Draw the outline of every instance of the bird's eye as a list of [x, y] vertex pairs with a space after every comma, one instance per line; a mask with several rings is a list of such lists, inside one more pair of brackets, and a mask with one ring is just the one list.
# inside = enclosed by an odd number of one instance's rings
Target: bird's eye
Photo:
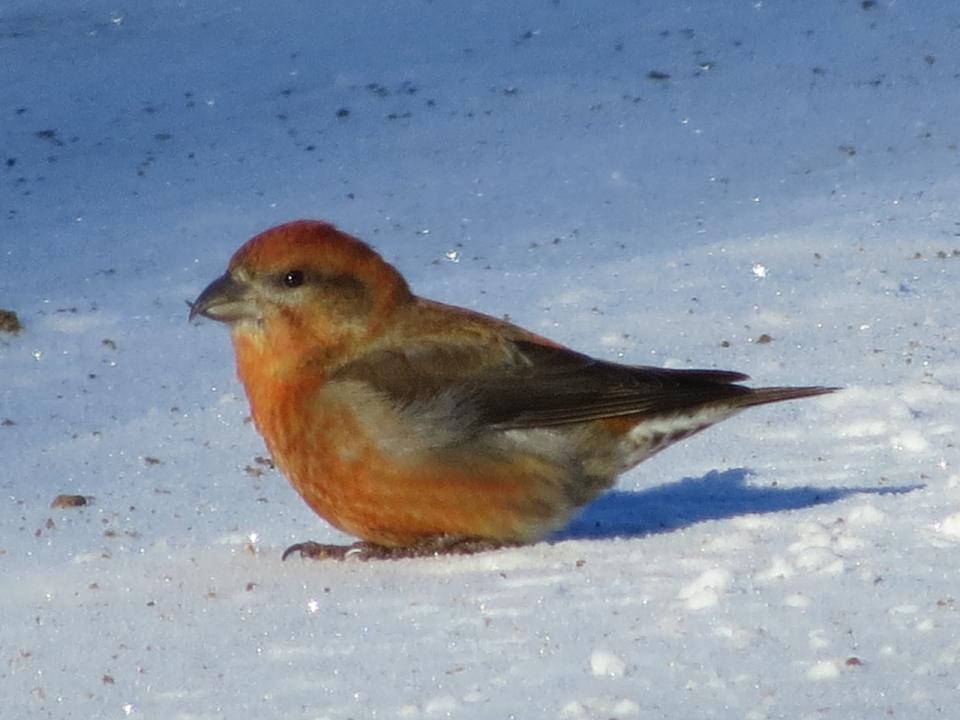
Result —
[[301, 286], [304, 281], [304, 273], [300, 270], [293, 269], [286, 272], [283, 277], [282, 281], [285, 286], [289, 288], [295, 288]]

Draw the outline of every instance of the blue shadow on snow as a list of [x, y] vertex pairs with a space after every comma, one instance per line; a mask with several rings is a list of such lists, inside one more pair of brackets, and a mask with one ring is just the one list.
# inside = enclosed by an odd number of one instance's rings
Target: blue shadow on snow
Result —
[[878, 488], [822, 488], [810, 486], [787, 488], [748, 485], [747, 481], [753, 473], [748, 468], [734, 468], [722, 472], [712, 471], [701, 477], [694, 477], [640, 491], [609, 491], [585, 507], [565, 528], [554, 535], [553, 540], [588, 539], [605, 539], [617, 537], [635, 537], [675, 530], [705, 521], [799, 509], [833, 503], [854, 495], [881, 495], [907, 493], [925, 487], [918, 485]]

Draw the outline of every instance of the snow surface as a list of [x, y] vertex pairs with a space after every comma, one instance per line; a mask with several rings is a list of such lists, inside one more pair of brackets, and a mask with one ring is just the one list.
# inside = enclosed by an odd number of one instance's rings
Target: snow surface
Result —
[[[957, 350], [960, 252], [960, 7], [954, 1], [688, 2], [297, 2], [7, 0], [0, 9], [0, 307], [18, 313], [25, 331], [0, 336], [0, 718], [954, 718], [960, 691], [960, 354]], [[314, 516], [263, 458], [222, 327], [186, 323], [186, 307], [247, 236], [298, 216], [327, 218], [373, 243], [403, 270], [419, 293], [503, 316], [599, 357], [649, 364], [745, 370], [760, 384], [837, 384], [848, 388], [833, 396], [750, 411], [639, 466], [551, 542], [478, 555], [383, 562], [279, 562], [281, 549], [298, 540], [349, 542]], [[60, 493], [94, 497], [85, 508], [50, 508]]]

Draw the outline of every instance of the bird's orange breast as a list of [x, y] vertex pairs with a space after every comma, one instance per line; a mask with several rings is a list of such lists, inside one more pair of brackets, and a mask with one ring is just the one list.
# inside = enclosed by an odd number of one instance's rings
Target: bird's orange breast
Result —
[[529, 541], [562, 524], [568, 518], [569, 502], [563, 491], [559, 470], [541, 458], [520, 454], [479, 456], [467, 464], [431, 452], [405, 452], [394, 443], [386, 449], [382, 438], [385, 434], [400, 435], [387, 425], [399, 417], [388, 409], [357, 408], [347, 397], [328, 397], [321, 374], [296, 373], [287, 379], [267, 374], [261, 368], [243, 362], [244, 352], [238, 347], [239, 370], [250, 400], [255, 422], [279, 467], [311, 508], [338, 529], [385, 546], [407, 546], [432, 537], [496, 538], [503, 541]]

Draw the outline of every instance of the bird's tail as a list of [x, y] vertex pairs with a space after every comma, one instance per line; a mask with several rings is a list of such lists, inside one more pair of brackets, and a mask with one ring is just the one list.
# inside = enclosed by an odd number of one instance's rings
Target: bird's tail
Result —
[[809, 387], [779, 387], [751, 388], [749, 393], [744, 394], [738, 398], [740, 407], [744, 408], [777, 402], [798, 399], [832, 393], [840, 389], [839, 387], [811, 386]]

